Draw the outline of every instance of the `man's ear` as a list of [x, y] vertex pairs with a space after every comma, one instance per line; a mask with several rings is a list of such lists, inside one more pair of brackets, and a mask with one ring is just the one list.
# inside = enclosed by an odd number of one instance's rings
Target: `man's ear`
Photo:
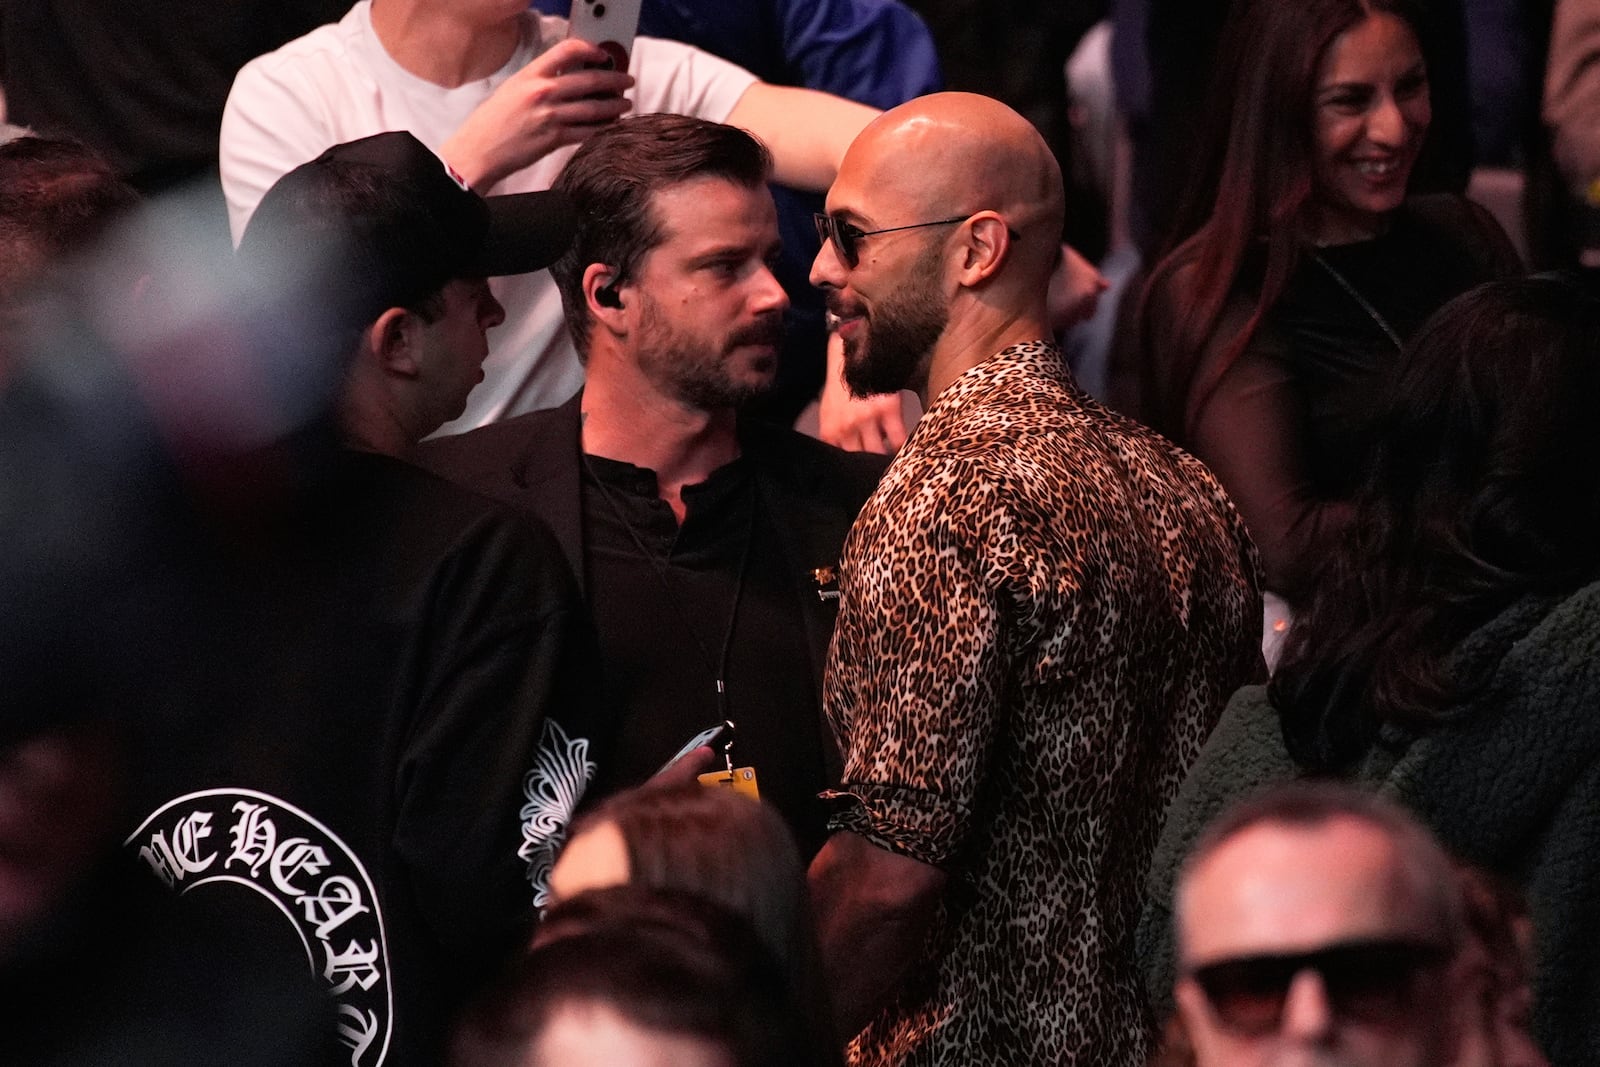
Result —
[[625, 300], [619, 290], [620, 280], [614, 269], [606, 264], [594, 263], [585, 268], [582, 282], [586, 305], [590, 316], [614, 334], [622, 335], [627, 333]]
[[976, 286], [992, 277], [1000, 268], [1009, 254], [1012, 237], [1005, 219], [991, 209], [974, 214], [964, 228], [965, 234], [958, 280], [966, 287]]
[[366, 329], [367, 349], [381, 371], [388, 374], [406, 378], [414, 378], [420, 373], [414, 345], [417, 316], [406, 308], [392, 307], [385, 311]]

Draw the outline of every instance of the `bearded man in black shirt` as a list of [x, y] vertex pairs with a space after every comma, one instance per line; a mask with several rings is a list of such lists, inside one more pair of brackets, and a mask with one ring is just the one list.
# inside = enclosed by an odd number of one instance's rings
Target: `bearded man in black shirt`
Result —
[[607, 789], [642, 782], [700, 729], [731, 718], [736, 725], [733, 759], [786, 818], [807, 856], [822, 844], [825, 815], [815, 794], [838, 779], [838, 754], [820, 718], [820, 677], [836, 609], [836, 564], [845, 534], [886, 464], [884, 457], [846, 453], [789, 430], [739, 418], [739, 408], [773, 383], [786, 296], [769, 269], [780, 250], [775, 209], [766, 185], [772, 160], [761, 143], [737, 128], [680, 116], [650, 114], [608, 127], [580, 147], [555, 187], [571, 196], [581, 221], [575, 244], [553, 268], [569, 326], [586, 367], [586, 387], [565, 405], [424, 445], [419, 457], [429, 468], [546, 521], [555, 533], [585, 593], [600, 635], [605, 685], [621, 716], [615, 760], [601, 775]]

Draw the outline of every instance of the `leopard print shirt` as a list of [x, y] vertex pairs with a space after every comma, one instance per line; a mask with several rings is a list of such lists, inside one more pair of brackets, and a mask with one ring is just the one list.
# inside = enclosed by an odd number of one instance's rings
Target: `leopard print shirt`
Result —
[[852, 1064], [1138, 1065], [1145, 1060], [1148, 1023], [1132, 950], [1144, 879], [1165, 809], [1233, 690], [1253, 677], [1259, 660], [1261, 608], [1257, 554], [1224, 491], [1201, 464], [1157, 435], [1103, 408], [1070, 384], [1059, 349], [1043, 342], [1011, 346], [962, 376], [936, 399], [864, 508], [847, 540], [842, 561], [842, 601], [825, 684], [825, 708], [847, 757], [832, 826], [946, 871], [950, 877], [933, 931], [891, 1004], [850, 1044]]

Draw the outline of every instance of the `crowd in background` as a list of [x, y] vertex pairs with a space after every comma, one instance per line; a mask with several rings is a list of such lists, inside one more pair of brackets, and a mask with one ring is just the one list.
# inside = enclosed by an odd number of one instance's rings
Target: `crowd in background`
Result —
[[99, 0], [0, 1], [0, 988], [14, 1007], [0, 1061], [26, 1063], [839, 1065], [1008, 1064], [1530, 1067], [1600, 1063], [1600, 729], [1600, 431], [1600, 4], [1587, 0], [1016, 0], [646, 0], [626, 64], [567, 32], [572, 0], [166, 1], [137, 12]]

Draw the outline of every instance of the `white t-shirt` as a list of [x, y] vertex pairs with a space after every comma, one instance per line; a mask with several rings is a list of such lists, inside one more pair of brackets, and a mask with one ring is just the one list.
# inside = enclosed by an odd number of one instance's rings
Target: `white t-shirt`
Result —
[[[370, 0], [360, 0], [339, 23], [324, 26], [246, 65], [236, 77], [222, 120], [219, 164], [235, 242], [266, 190], [285, 173], [335, 144], [390, 130], [408, 130], [436, 152], [504, 80], [566, 36], [566, 20], [528, 13], [522, 43], [508, 62], [488, 78], [453, 88], [441, 87], [405, 71], [385, 51], [371, 25]], [[492, 280], [492, 289], [506, 310], [506, 322], [492, 331], [484, 381], [471, 393], [465, 414], [439, 432], [459, 432], [511, 415], [563, 403], [582, 385], [582, 370], [565, 327], [558, 290], [547, 270]], [[723, 122], [755, 77], [739, 67], [687, 45], [640, 36], [636, 41], [630, 68], [637, 84], [629, 93], [635, 114], [670, 112]], [[549, 189], [575, 147], [551, 153], [487, 191], [495, 194]]]

